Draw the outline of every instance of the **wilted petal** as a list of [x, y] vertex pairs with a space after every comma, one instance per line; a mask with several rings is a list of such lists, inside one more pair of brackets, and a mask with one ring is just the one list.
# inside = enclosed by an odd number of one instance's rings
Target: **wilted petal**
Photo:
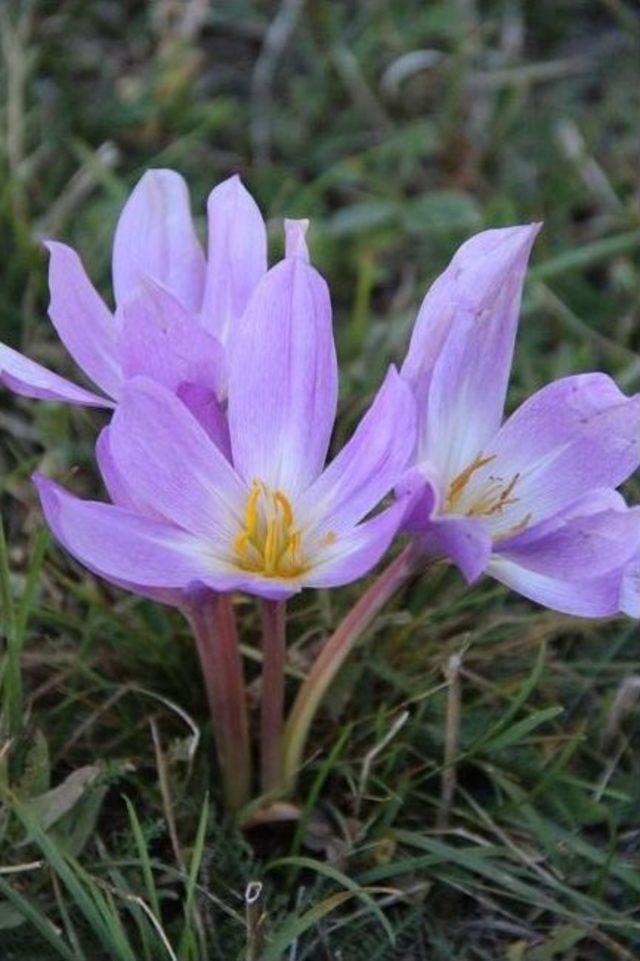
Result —
[[230, 345], [228, 414], [234, 465], [249, 484], [257, 479], [293, 497], [308, 486], [320, 473], [325, 460], [336, 411], [337, 395], [337, 366], [331, 322], [331, 308], [327, 286], [321, 276], [300, 258], [290, 258], [281, 262], [267, 273], [256, 290], [244, 315], [235, 326]]
[[309, 225], [309, 219], [284, 219], [285, 238], [285, 257], [293, 257], [297, 256], [309, 262], [309, 253], [306, 238]]
[[15, 393], [27, 397], [69, 403], [75, 405], [108, 408], [114, 407], [112, 402], [80, 387], [52, 372], [4, 344], [0, 344], [0, 381]]
[[122, 306], [123, 328], [120, 340], [120, 349], [124, 374], [128, 378], [139, 375], [148, 377], [174, 391], [183, 383], [195, 384], [215, 393], [222, 393], [226, 378], [224, 352], [221, 343], [208, 333], [166, 287], [148, 277], [142, 277], [135, 293], [128, 298]]
[[58, 540], [78, 560], [95, 573], [122, 586], [135, 587], [185, 588], [195, 581], [210, 581], [220, 570], [209, 552], [207, 543], [181, 530], [112, 505], [78, 499], [58, 485], [41, 475], [34, 475], [34, 482], [38, 490], [46, 520]]
[[[410, 383], [421, 403], [419, 436], [423, 437], [428, 422], [426, 406], [435, 365], [459, 314], [467, 318], [463, 323], [480, 342], [482, 356], [490, 359], [480, 361], [484, 373], [491, 364], [489, 382], [480, 383], [480, 391], [490, 393], [484, 399], [483, 417], [477, 427], [488, 431], [490, 422], [497, 426], [501, 416], [518, 316], [522, 286], [530, 250], [540, 224], [483, 231], [461, 246], [446, 269], [431, 286], [422, 304], [415, 323], [408, 353], [401, 370], [403, 377]], [[475, 368], [480, 358], [476, 354], [472, 370], [457, 371], [457, 377], [475, 377]], [[476, 393], [478, 379], [466, 388], [470, 393]], [[457, 339], [450, 344], [450, 351], [460, 351]], [[470, 325], [469, 316], [476, 317], [478, 323]], [[491, 342], [491, 351], [487, 350], [486, 337]], [[492, 357], [490, 352], [498, 350], [498, 356]]]
[[570, 581], [532, 571], [498, 554], [493, 554], [486, 573], [527, 598], [553, 610], [581, 617], [601, 617], [616, 614], [620, 609], [620, 597], [621, 571], [614, 571], [600, 577], [579, 581]]
[[305, 493], [300, 503], [300, 514], [308, 522], [339, 532], [348, 530], [375, 508], [401, 477], [415, 446], [415, 403], [410, 390], [392, 366], [372, 405], [363, 418], [353, 436], [318, 479]]
[[398, 502], [368, 521], [362, 523], [338, 537], [324, 560], [314, 567], [304, 577], [305, 586], [320, 588], [334, 587], [349, 583], [363, 576], [377, 564], [391, 544], [401, 523], [405, 508], [403, 503]]
[[181, 401], [165, 388], [145, 378], [136, 378], [125, 385], [122, 398], [110, 426], [110, 450], [118, 471], [126, 476], [137, 498], [150, 505], [165, 517], [194, 534], [210, 541], [212, 548], [227, 553], [239, 528], [246, 499], [246, 490], [225, 457]]
[[514, 491], [515, 503], [503, 511], [504, 525], [517, 522], [527, 514], [531, 523], [553, 516], [595, 488], [614, 488], [628, 478], [640, 463], [640, 394], [627, 399], [608, 376], [596, 373], [573, 376], [556, 381], [533, 395], [507, 421], [485, 452], [496, 457], [483, 469], [486, 474], [500, 474], [504, 481], [518, 477]]
[[148, 170], [133, 190], [120, 216], [116, 230], [113, 249], [113, 281], [116, 300], [120, 306], [134, 292], [142, 275], [148, 275], [165, 285], [189, 310], [200, 311], [204, 287], [205, 261], [192, 221], [188, 189], [184, 179], [171, 169]]
[[219, 184], [211, 193], [208, 200], [208, 256], [206, 280], [202, 309], [202, 322], [211, 333], [225, 342], [230, 324], [242, 315], [256, 286], [267, 269], [267, 236], [263, 218], [254, 200], [236, 175]]

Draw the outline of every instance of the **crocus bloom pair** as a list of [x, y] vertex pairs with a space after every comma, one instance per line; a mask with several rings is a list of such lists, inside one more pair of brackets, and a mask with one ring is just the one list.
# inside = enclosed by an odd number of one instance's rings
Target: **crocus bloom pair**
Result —
[[[170, 170], [150, 170], [142, 177], [122, 211], [114, 237], [112, 264], [115, 313], [110, 311], [89, 280], [77, 254], [63, 243], [49, 242], [50, 317], [68, 352], [102, 394], [80, 387], [0, 343], [0, 379], [13, 390], [25, 396], [112, 409], [122, 395], [125, 382], [136, 375], [145, 375], [180, 395], [223, 449], [229, 445], [223, 413], [227, 376], [225, 348], [232, 323], [242, 315], [255, 288], [267, 269], [267, 239], [264, 221], [255, 202], [235, 175], [212, 190], [207, 203], [209, 244], [208, 259], [204, 257], [192, 221], [187, 187], [181, 176]], [[305, 257], [305, 221], [287, 222], [287, 252]]]
[[639, 579], [640, 509], [630, 510], [616, 489], [640, 464], [640, 395], [625, 397], [610, 378], [600, 373], [564, 377], [537, 392], [502, 424], [504, 406], [526, 265], [538, 226], [485, 231], [464, 244], [429, 292], [420, 311], [402, 373], [417, 399], [419, 423], [415, 468], [398, 487], [415, 498], [407, 524], [431, 555], [450, 557], [470, 583], [485, 572], [534, 601], [554, 609], [582, 616], [603, 616], [623, 610], [638, 616]]
[[267, 598], [284, 599], [304, 586], [329, 587], [349, 582], [367, 572], [386, 551], [396, 532], [404, 510], [402, 501], [364, 521], [403, 474], [415, 445], [415, 406], [410, 390], [393, 367], [350, 442], [323, 471], [336, 411], [337, 371], [329, 295], [325, 282], [301, 255], [285, 258], [260, 279], [243, 316], [234, 320], [227, 350], [230, 461], [182, 401], [162, 384], [141, 375], [128, 380], [122, 388], [117, 410], [100, 439], [97, 455], [114, 504], [81, 501], [44, 477], [35, 478], [48, 523], [67, 549], [93, 571], [116, 583], [177, 604], [199, 586], [221, 591], [242, 589]]

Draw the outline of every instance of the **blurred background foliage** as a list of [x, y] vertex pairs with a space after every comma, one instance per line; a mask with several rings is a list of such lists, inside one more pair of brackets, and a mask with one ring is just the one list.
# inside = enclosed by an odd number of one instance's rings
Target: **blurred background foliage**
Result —
[[[97, 491], [91, 445], [102, 415], [19, 400], [3, 392], [0, 402], [0, 485], [8, 549], [1, 552], [4, 636], [22, 662], [3, 658], [0, 745], [0, 957], [2, 961], [262, 958], [532, 961], [634, 959], [640, 954], [640, 862], [639, 643], [636, 627], [618, 620], [593, 625], [542, 611], [487, 582], [468, 592], [455, 574], [442, 572], [418, 584], [386, 614], [338, 681], [318, 726], [299, 793], [304, 821], [246, 837], [230, 829], [220, 813], [204, 700], [191, 643], [178, 616], [97, 583], [45, 539], [28, 476], [38, 466], [84, 493]], [[187, 176], [201, 233], [206, 195], [214, 182], [239, 171], [268, 218], [274, 259], [282, 251], [281, 217], [310, 216], [312, 257], [331, 283], [342, 371], [339, 446], [391, 361], [400, 361], [423, 292], [464, 238], [484, 227], [543, 219], [525, 300], [510, 405], [559, 374], [598, 368], [613, 374], [629, 393], [640, 385], [640, 10], [633, 0], [392, 0], [5, 0], [0, 6], [0, 334], [3, 340], [63, 373], [75, 374], [48, 327], [44, 237], [60, 238], [77, 247], [100, 290], [110, 299], [110, 246], [116, 217], [132, 185], [147, 167], [172, 166]], [[291, 685], [358, 588], [298, 599], [291, 616]], [[457, 786], [451, 804], [443, 800], [445, 733], [453, 737]], [[264, 920], [244, 916], [243, 892], [249, 880], [263, 883]], [[254, 606], [241, 601], [248, 665], [258, 663]]]

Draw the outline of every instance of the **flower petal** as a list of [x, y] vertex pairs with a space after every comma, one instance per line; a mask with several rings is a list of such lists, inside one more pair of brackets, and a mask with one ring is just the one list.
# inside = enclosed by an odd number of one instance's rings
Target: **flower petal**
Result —
[[331, 322], [331, 309], [328, 289], [322, 277], [299, 257], [284, 260], [268, 272], [258, 286], [243, 317], [236, 323], [230, 345], [228, 414], [234, 465], [248, 483], [257, 479], [293, 498], [319, 475], [325, 460], [336, 411], [337, 397], [337, 364]]
[[494, 554], [486, 572], [505, 585], [531, 600], [553, 610], [572, 615], [584, 617], [601, 617], [620, 613], [620, 600], [621, 571], [614, 571], [596, 578], [580, 581], [569, 581], [533, 571], [498, 554]]
[[375, 399], [350, 440], [303, 496], [300, 503], [300, 514], [305, 525], [328, 528], [337, 533], [348, 530], [375, 508], [399, 480], [415, 448], [415, 404], [411, 392], [394, 367], [391, 367]]
[[95, 573], [122, 586], [136, 587], [185, 588], [196, 580], [209, 581], [216, 573], [215, 561], [209, 553], [207, 543], [171, 525], [156, 521], [112, 505], [78, 499], [43, 475], [33, 475], [47, 522], [58, 540], [75, 558]]
[[420, 542], [426, 553], [433, 558], [446, 557], [457, 565], [466, 580], [470, 584], [477, 580], [487, 567], [491, 553], [492, 541], [491, 535], [486, 526], [476, 518], [450, 516], [435, 518], [420, 537]]
[[204, 429], [207, 434], [229, 461], [231, 461], [231, 451], [228, 422], [225, 410], [214, 392], [195, 384], [188, 383], [180, 385], [177, 391], [178, 396]]
[[397, 502], [370, 520], [360, 524], [338, 537], [333, 545], [328, 549], [326, 558], [303, 576], [305, 586], [320, 588], [334, 587], [350, 583], [365, 575], [377, 564], [391, 544], [402, 521], [406, 506], [401, 502]]
[[436, 464], [444, 476], [454, 477], [479, 453], [500, 427], [509, 378], [525, 273], [530, 250], [538, 230], [538, 225], [488, 233], [498, 235], [499, 243], [493, 236], [480, 245], [483, 257], [462, 264], [449, 289], [456, 305], [450, 329], [433, 367], [428, 397], [418, 396], [419, 406], [428, 408], [428, 415], [421, 425], [419, 458], [427, 457]]
[[138, 375], [146, 376], [174, 391], [183, 383], [194, 384], [215, 393], [222, 393], [226, 379], [224, 351], [219, 341], [207, 332], [166, 287], [148, 277], [141, 276], [137, 289], [122, 305], [123, 328], [120, 340], [120, 349], [124, 374], [128, 379]]
[[255, 288], [267, 269], [267, 238], [265, 224], [257, 205], [236, 174], [220, 184], [209, 195], [207, 207], [208, 215], [208, 256], [206, 280], [201, 316], [204, 326], [224, 343], [228, 335], [229, 325], [242, 315]]
[[568, 377], [552, 383], [529, 398], [505, 423], [493, 442], [485, 449], [485, 453], [496, 457], [475, 475], [475, 483], [481, 485], [485, 476], [497, 474], [506, 481], [518, 477], [513, 491], [514, 502], [503, 510], [499, 521], [504, 529], [528, 514], [530, 524], [554, 515], [594, 489], [616, 487], [630, 476], [640, 462], [640, 395], [629, 398], [622, 394], [612, 380], [604, 374], [595, 373]]
[[285, 238], [285, 257], [291, 257], [298, 256], [308, 262], [310, 260], [306, 237], [309, 225], [309, 219], [289, 219], [285, 218], [284, 222]]
[[4, 344], [0, 344], [0, 381], [15, 393], [26, 397], [64, 402], [76, 405], [109, 408], [113, 407], [113, 403], [105, 398], [84, 389], [52, 372]]
[[47, 241], [46, 246], [50, 254], [49, 271], [49, 283], [50, 295], [49, 314], [58, 334], [71, 356], [92, 381], [111, 397], [118, 398], [122, 380], [122, 373], [118, 349], [119, 324], [91, 283], [76, 252], [68, 246], [59, 242]]
[[[431, 286], [422, 304], [415, 323], [410, 345], [401, 373], [412, 387], [419, 401], [419, 437], [425, 443], [430, 422], [427, 409], [432, 378], [441, 355], [438, 392], [440, 406], [448, 402], [452, 412], [456, 409], [457, 392], [461, 390], [468, 399], [480, 398], [480, 410], [466, 410], [464, 415], [473, 419], [481, 444], [498, 426], [501, 419], [518, 317], [522, 287], [530, 250], [540, 228], [539, 224], [483, 231], [461, 246], [446, 269]], [[455, 368], [456, 358], [462, 353], [472, 356], [472, 363], [459, 369]], [[455, 382], [448, 386], [446, 380], [452, 375]], [[465, 337], [473, 339], [467, 345]]]
[[117, 470], [126, 477], [137, 498], [150, 505], [167, 519], [210, 542], [211, 550], [225, 556], [241, 523], [247, 491], [228, 461], [182, 402], [164, 387], [145, 378], [135, 378], [125, 385], [123, 396], [110, 425], [110, 450]]
[[136, 290], [141, 274], [145, 274], [164, 284], [188, 308], [196, 311], [200, 310], [204, 286], [205, 261], [193, 224], [187, 185], [182, 177], [171, 169], [148, 170], [133, 190], [120, 216], [116, 230], [113, 249], [113, 281], [116, 300], [119, 306]]
[[620, 611], [634, 618], [640, 618], [640, 552], [638, 552], [625, 568], [622, 581]]

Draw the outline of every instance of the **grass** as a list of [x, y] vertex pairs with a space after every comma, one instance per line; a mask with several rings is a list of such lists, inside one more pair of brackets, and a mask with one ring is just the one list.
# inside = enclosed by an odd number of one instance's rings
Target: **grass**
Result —
[[[191, 641], [179, 616], [95, 581], [45, 538], [29, 477], [35, 466], [70, 482], [80, 494], [97, 490], [91, 446], [101, 415], [23, 401], [4, 392], [0, 400], [0, 478], [6, 546], [0, 550], [0, 581], [5, 639], [0, 747], [0, 958], [4, 961], [143, 961], [232, 959], [459, 961], [597, 961], [640, 957], [638, 632], [629, 621], [583, 622], [541, 610], [486, 580], [469, 592], [454, 572], [441, 571], [419, 582], [386, 610], [342, 673], [314, 729], [309, 760], [299, 786], [303, 823], [242, 836], [221, 814], [204, 694]], [[174, 166], [188, 176], [200, 222], [207, 189], [234, 169], [241, 172], [269, 217], [275, 257], [282, 215], [311, 216], [313, 258], [331, 282], [342, 371], [338, 447], [367, 403], [389, 360], [399, 360], [422, 292], [465, 236], [483, 226], [544, 219], [527, 293], [509, 404], [560, 374], [600, 367], [633, 392], [640, 384], [640, 183], [638, 145], [640, 16], [629, 0], [576, 0], [570, 3], [366, 2], [129, 2], [10, 0], [3, 6], [0, 117], [0, 274], [2, 339], [62, 371], [71, 371], [46, 321], [46, 264], [38, 240], [53, 235], [77, 246], [100, 288], [108, 295], [110, 240], [117, 213], [133, 182], [147, 166]], [[305, 593], [291, 608], [290, 694], [311, 653], [357, 594], [357, 587], [320, 595]], [[242, 599], [243, 641], [253, 672], [258, 665], [256, 610]]]

